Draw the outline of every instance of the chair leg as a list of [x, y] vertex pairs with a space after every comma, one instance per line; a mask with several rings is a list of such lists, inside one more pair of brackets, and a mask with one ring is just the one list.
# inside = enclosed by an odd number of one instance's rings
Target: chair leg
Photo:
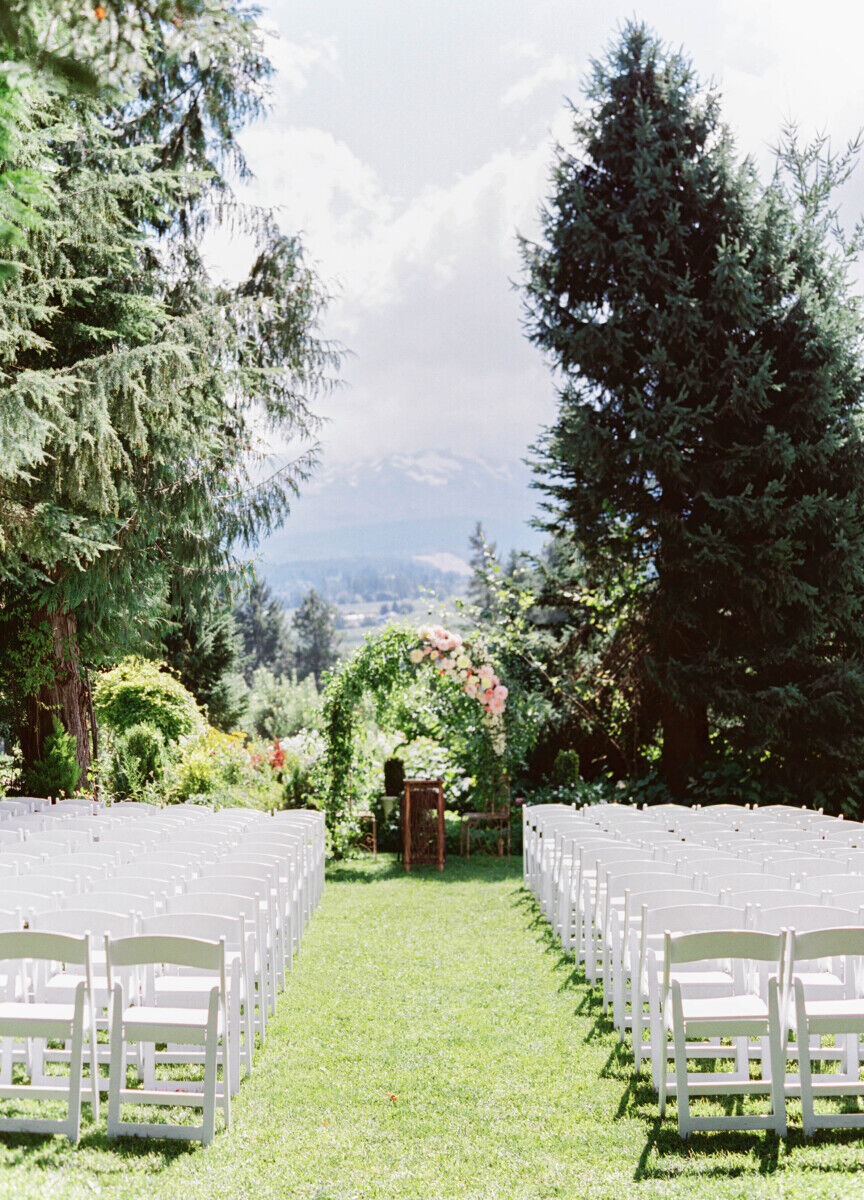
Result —
[[[775, 1129], [779, 1137], [785, 1137], [787, 1132], [785, 1088], [785, 1059], [783, 1049], [783, 1032], [780, 1019], [779, 992], [777, 980], [772, 978], [769, 982], [768, 1002], [769, 1014], [768, 1047], [769, 1051], [772, 1110], [775, 1118]], [[763, 1039], [763, 1065], [765, 1060]]]
[[90, 1068], [91, 1076], [91, 1114], [94, 1122], [98, 1122], [100, 1115], [100, 1082], [98, 1056], [98, 1046], [96, 1028], [96, 1017], [95, 1006], [91, 998], [88, 1004], [89, 1016]]
[[[230, 1126], [231, 1114], [231, 1097], [229, 1089], [225, 1088], [223, 1098], [223, 1113], [225, 1129], [227, 1130]], [[227, 1040], [223, 1042], [223, 1076], [227, 1068], [228, 1060], [231, 1054], [232, 1049]]]
[[[215, 1120], [218, 1050], [218, 1030], [219, 1002], [218, 991], [211, 992], [205, 1041], [205, 1062], [203, 1094], [202, 1144], [207, 1145], [211, 1143], [215, 1134]], [[230, 1095], [230, 1071], [226, 1071], [223, 1087], [225, 1096]], [[223, 1034], [226, 1044], [229, 1036], [226, 1022]]]
[[120, 1090], [125, 1086], [126, 1064], [125, 1042], [123, 1036], [122, 1011], [123, 1004], [122, 993], [118, 984], [115, 988], [113, 1003], [113, 1011], [110, 1029], [110, 1052], [107, 1131], [109, 1138], [119, 1136], [120, 1112]]
[[641, 993], [641, 983], [635, 976], [631, 979], [632, 1009], [632, 1035], [634, 1062], [634, 1070], [636, 1074], [641, 1074], [643, 1034], [643, 1001]]
[[240, 1057], [241, 1049], [240, 1026], [240, 1015], [241, 999], [239, 962], [235, 961], [232, 966], [230, 986], [228, 1012], [230, 1021], [231, 1043], [231, 1086], [233, 1094], [238, 1094], [240, 1085]]
[[673, 1016], [672, 1025], [675, 1065], [677, 1110], [679, 1135], [686, 1140], [692, 1130], [690, 1115], [686, 1045], [686, 1035], [680, 991], [674, 990], [672, 996], [672, 1004]]
[[84, 998], [85, 984], [79, 983], [76, 989], [76, 993], [70, 1051], [70, 1066], [67, 1133], [70, 1143], [76, 1144], [80, 1139], [84, 1024]]
[[796, 980], [795, 996], [796, 1018], [796, 1040], [798, 1044], [798, 1058], [803, 1130], [805, 1137], [811, 1137], [815, 1129], [809, 1030], [805, 1007], [804, 994], [800, 982]]

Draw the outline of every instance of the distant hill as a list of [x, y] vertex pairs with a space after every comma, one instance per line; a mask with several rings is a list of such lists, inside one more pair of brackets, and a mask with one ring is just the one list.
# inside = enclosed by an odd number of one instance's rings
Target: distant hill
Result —
[[[542, 539], [527, 524], [537, 509], [538, 495], [529, 489], [530, 471], [521, 463], [498, 463], [437, 452], [425, 452], [415, 456], [401, 455], [361, 460], [347, 467], [323, 469], [305, 488], [284, 528], [262, 545], [265, 573], [275, 581], [282, 567], [292, 563], [364, 557], [415, 559], [422, 556], [432, 567], [435, 556], [448, 555], [464, 560], [468, 552], [468, 539], [477, 521], [481, 520], [489, 538], [505, 553], [514, 548], [537, 550]], [[448, 575], [454, 563], [438, 559]]]

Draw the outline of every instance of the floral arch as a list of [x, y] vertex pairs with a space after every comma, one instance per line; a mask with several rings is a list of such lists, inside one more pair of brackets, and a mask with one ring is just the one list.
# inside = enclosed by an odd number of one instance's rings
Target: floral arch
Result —
[[325, 749], [321, 764], [326, 776], [324, 787], [329, 821], [333, 826], [347, 813], [353, 794], [353, 777], [356, 754], [356, 729], [359, 704], [367, 694], [373, 698], [377, 720], [385, 722], [395, 692], [424, 677], [444, 702], [439, 707], [445, 736], [448, 728], [470, 743], [473, 762], [480, 773], [499, 778], [505, 766], [507, 747], [505, 719], [508, 690], [499, 679], [480, 642], [469, 642], [438, 624], [418, 627], [391, 626], [369, 637], [338, 673], [331, 675], [324, 689], [323, 708]]

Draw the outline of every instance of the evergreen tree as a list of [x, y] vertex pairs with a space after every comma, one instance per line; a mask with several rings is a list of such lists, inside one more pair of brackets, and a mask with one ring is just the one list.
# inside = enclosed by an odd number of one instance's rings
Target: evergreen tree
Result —
[[[174, 611], [173, 586], [179, 580], [185, 602], [193, 606], [225, 588], [237, 572], [237, 552], [282, 520], [314, 456], [315, 418], [308, 405], [337, 359], [314, 331], [324, 295], [296, 240], [284, 237], [267, 215], [253, 222], [260, 250], [247, 280], [234, 288], [211, 281], [202, 263], [198, 238], [217, 212], [231, 211], [226, 172], [244, 166], [235, 152], [235, 129], [259, 105], [269, 71], [251, 13], [232, 1], [187, 20], [152, 26], [142, 48], [147, 63], [114, 106], [85, 96], [63, 101], [34, 85], [33, 104], [17, 149], [22, 166], [47, 153], [53, 164], [50, 199], [41, 226], [29, 230], [9, 254], [20, 283], [0, 296], [2, 326], [0, 444], [14, 452], [0, 459], [0, 629], [2, 688], [10, 699], [25, 764], [39, 760], [56, 712], [76, 741], [79, 767], [86, 772], [89, 760], [87, 667], [158, 642], [158, 631]], [[307, 453], [279, 472], [262, 471], [272, 430], [307, 443]]]
[[538, 447], [538, 484], [548, 493], [546, 529], [578, 552], [589, 586], [629, 613], [662, 732], [664, 775], [678, 793], [707, 757], [712, 730], [804, 800], [849, 794], [864, 768], [864, 624], [864, 456], [857, 421], [862, 399], [861, 326], [849, 283], [849, 265], [858, 246], [835, 237], [833, 190], [848, 174], [849, 159], [786, 142], [776, 177], [762, 187], [750, 162], [738, 163], [714, 93], [703, 88], [685, 57], [668, 51], [641, 25], [629, 24], [604, 60], [593, 65], [584, 109], [574, 114], [574, 147], [560, 151], [539, 245], [525, 245], [529, 334], [548, 353], [564, 379], [557, 421]]
[[466, 589], [467, 598], [478, 610], [478, 614], [481, 619], [488, 617], [494, 607], [495, 595], [493, 578], [495, 570], [499, 567], [495, 542], [489, 542], [486, 538], [482, 523], [478, 521], [473, 532], [469, 538], [469, 564], [472, 570]]
[[296, 641], [295, 657], [297, 676], [301, 681], [311, 675], [319, 687], [325, 672], [332, 669], [338, 660], [339, 650], [339, 640], [335, 626], [335, 610], [313, 588], [302, 601], [293, 618], [293, 625]]
[[266, 668], [278, 677], [287, 676], [292, 668], [293, 658], [293, 647], [285, 611], [280, 602], [272, 594], [267, 581], [257, 580], [251, 585], [247, 598], [236, 608], [236, 619], [243, 650], [243, 672], [247, 683], [251, 685], [254, 673], [260, 667]]
[[241, 672], [243, 659], [240, 636], [233, 611], [226, 602], [191, 608], [181, 600], [169, 630], [162, 636], [163, 657], [206, 711], [209, 723], [228, 733], [237, 728], [247, 709], [247, 693]]

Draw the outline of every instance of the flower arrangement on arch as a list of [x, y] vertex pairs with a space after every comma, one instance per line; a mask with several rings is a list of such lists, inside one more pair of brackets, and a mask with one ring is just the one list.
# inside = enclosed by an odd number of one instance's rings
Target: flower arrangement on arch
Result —
[[489, 730], [494, 750], [499, 755], [503, 754], [506, 744], [503, 720], [508, 692], [507, 687], [503, 685], [488, 662], [474, 663], [470, 647], [461, 636], [442, 627], [423, 625], [417, 630], [421, 645], [410, 651], [410, 661], [417, 666], [427, 659], [431, 666], [443, 676], [458, 684], [466, 695], [480, 703], [484, 710], [484, 722]]

